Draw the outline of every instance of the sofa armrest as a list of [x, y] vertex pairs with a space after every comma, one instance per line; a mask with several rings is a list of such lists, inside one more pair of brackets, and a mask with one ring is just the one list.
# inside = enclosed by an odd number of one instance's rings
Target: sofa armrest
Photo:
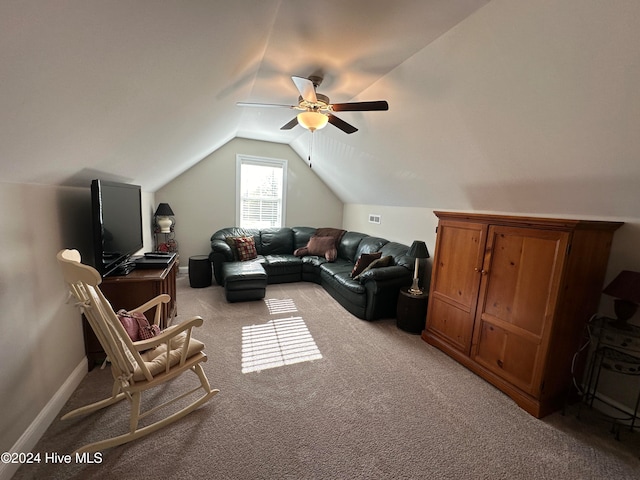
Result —
[[218, 239], [212, 239], [211, 242], [211, 249], [214, 254], [218, 254], [222, 256], [225, 261], [233, 261], [234, 259], [233, 254], [231, 248], [226, 241]]
[[412, 276], [411, 272], [402, 266], [394, 265], [370, 269], [360, 274], [358, 278], [359, 282], [363, 284], [369, 281], [386, 281], [396, 279], [406, 280], [407, 279], [411, 280]]
[[222, 285], [222, 263], [234, 261], [233, 253], [230, 246], [226, 242], [225, 240], [217, 239], [211, 239], [211, 251], [209, 255], [209, 259], [213, 266], [213, 271], [215, 280], [218, 285]]
[[363, 273], [359, 280], [365, 288], [367, 296], [367, 302], [364, 317], [367, 320], [372, 320], [380, 318], [392, 318], [396, 316], [396, 311], [398, 296], [401, 288], [410, 286], [412, 282], [412, 276], [410, 271], [405, 267], [398, 265], [393, 266], [374, 268]]

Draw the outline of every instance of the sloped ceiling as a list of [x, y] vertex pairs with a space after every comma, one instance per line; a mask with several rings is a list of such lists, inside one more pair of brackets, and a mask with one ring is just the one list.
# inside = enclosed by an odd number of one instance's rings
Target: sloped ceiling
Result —
[[0, 146], [4, 181], [26, 183], [82, 184], [98, 175], [139, 183], [152, 192], [236, 136], [290, 144], [307, 132], [299, 127], [287, 133], [278, 129], [293, 116], [290, 110], [249, 111], [236, 106], [237, 100], [292, 104], [298, 98], [290, 75], [306, 76], [322, 70], [325, 78], [323, 86], [335, 101], [348, 101], [487, 2], [476, 0], [353, 1], [283, 0], [209, 0], [180, 2], [84, 0], [53, 2], [29, 1], [0, 2], [0, 64], [2, 68]]
[[636, 29], [640, 15], [639, 2], [583, 0], [516, 2], [509, 0], [195, 0], [183, 2], [73, 0], [62, 2], [24, 1], [0, 2], [0, 158], [3, 182], [86, 185], [91, 178], [102, 177], [142, 184], [146, 191], [156, 190], [236, 136], [288, 144], [307, 162], [312, 134], [298, 126], [289, 131], [279, 130], [296, 112], [286, 109], [236, 107], [236, 101], [294, 104], [298, 94], [289, 76], [321, 73], [324, 78], [319, 90], [336, 102], [388, 99], [389, 112], [343, 112], [339, 116], [360, 129], [349, 136], [331, 126], [313, 134], [313, 169], [345, 203], [593, 215], [635, 215], [640, 175], [638, 156], [640, 42]]

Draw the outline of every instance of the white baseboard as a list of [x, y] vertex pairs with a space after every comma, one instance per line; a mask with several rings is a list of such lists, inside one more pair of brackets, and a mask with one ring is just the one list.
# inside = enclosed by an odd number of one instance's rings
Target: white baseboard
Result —
[[[57, 416], [62, 408], [88, 372], [88, 361], [85, 356], [64, 383], [58, 390], [10, 450], [10, 453], [26, 453], [31, 451]], [[19, 464], [5, 463], [0, 463], [0, 480], [9, 480], [13, 476], [20, 466]]]

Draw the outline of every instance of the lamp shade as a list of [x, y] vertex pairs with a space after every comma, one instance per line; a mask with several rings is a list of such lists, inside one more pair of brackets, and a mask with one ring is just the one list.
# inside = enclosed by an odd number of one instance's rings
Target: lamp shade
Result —
[[414, 241], [411, 246], [410, 251], [406, 254], [410, 257], [423, 259], [424, 258], [430, 258], [430, 256], [426, 245], [424, 241]]
[[617, 277], [615, 277], [613, 281], [607, 285], [603, 292], [604, 293], [615, 298], [628, 301], [636, 304], [640, 304], [640, 273], [626, 270], [620, 272]]
[[413, 280], [412, 286], [409, 289], [409, 293], [413, 295], [421, 295], [423, 292], [419, 285], [419, 269], [420, 259], [429, 258], [429, 254], [426, 245], [424, 241], [419, 241], [415, 240], [412, 244], [407, 254], [407, 256], [415, 258], [415, 264]]
[[322, 113], [310, 111], [306, 111], [301, 113], [297, 115], [297, 119], [299, 124], [312, 132], [316, 130], [324, 128], [328, 122], [328, 117]]
[[168, 203], [160, 203], [157, 208], [156, 213], [155, 211], [155, 216], [174, 216], [174, 213]]

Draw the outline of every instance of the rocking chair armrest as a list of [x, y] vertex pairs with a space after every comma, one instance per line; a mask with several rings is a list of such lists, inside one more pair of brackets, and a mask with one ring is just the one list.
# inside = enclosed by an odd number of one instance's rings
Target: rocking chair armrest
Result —
[[167, 294], [160, 294], [143, 304], [130, 311], [133, 312], [144, 313], [151, 309], [155, 307], [156, 309], [154, 319], [154, 324], [159, 325], [161, 311], [159, 307], [160, 304], [165, 304], [169, 302], [172, 298]]
[[195, 317], [172, 326], [164, 330], [158, 335], [146, 340], [142, 340], [133, 342], [134, 347], [140, 352], [153, 348], [161, 344], [170, 342], [168, 341], [185, 331], [193, 329], [195, 327], [200, 327], [203, 323], [203, 319], [199, 316], [195, 316]]

